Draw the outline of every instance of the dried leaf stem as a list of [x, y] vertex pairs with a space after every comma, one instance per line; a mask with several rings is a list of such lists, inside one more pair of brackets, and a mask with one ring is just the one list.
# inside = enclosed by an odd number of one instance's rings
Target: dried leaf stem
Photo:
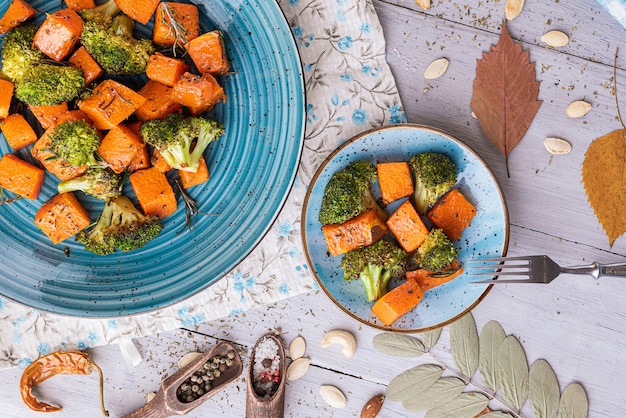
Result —
[[621, 115], [618, 98], [617, 91], [617, 75], [616, 71], [617, 63], [618, 52], [619, 48], [616, 48], [615, 55], [614, 54], [613, 73], [614, 95], [618, 119], [622, 127], [622, 129], [626, 129], [626, 127], [622, 118]]
[[496, 396], [496, 393], [494, 393], [472, 381], [472, 379], [465, 376], [460, 371], [449, 367], [440, 359], [436, 355], [432, 353], [431, 349], [427, 349], [426, 352], [436, 364], [455, 377], [460, 379], [468, 386], [472, 387], [478, 392], [484, 394], [491, 401], [493, 400], [500, 404], [506, 411], [512, 414], [514, 418], [524, 418], [511, 407], [503, 400]]

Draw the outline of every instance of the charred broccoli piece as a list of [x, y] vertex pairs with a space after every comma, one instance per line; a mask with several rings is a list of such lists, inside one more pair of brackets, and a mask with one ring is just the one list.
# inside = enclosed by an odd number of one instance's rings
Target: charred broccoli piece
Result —
[[157, 217], [147, 216], [140, 212], [126, 196], [122, 195], [106, 202], [101, 214], [93, 227], [77, 233], [76, 240], [84, 245], [86, 250], [101, 255], [113, 253], [116, 249], [127, 252], [140, 248], [159, 235], [162, 229], [162, 225]]
[[456, 183], [457, 175], [457, 168], [453, 161], [443, 154], [432, 152], [415, 154], [409, 161], [409, 162], [415, 181], [414, 203], [419, 214], [424, 214], [430, 205], [432, 205]]
[[423, 269], [435, 272], [439, 272], [450, 266], [456, 258], [458, 253], [453, 244], [445, 234], [442, 229], [432, 229], [424, 242], [418, 248], [414, 255], [414, 261]]
[[82, 175], [68, 180], [62, 181], [58, 184], [58, 192], [61, 193], [76, 191], [81, 191], [102, 200], [107, 200], [120, 196], [123, 183], [123, 176], [115, 173], [112, 169], [105, 167], [91, 167]]
[[54, 131], [51, 135], [51, 149], [55, 155], [65, 160], [73, 166], [78, 167], [86, 165], [91, 166], [101, 165], [95, 154], [100, 144], [100, 138], [97, 130], [93, 127], [83, 120], [75, 120], [63, 122], [55, 127]]
[[371, 186], [377, 179], [377, 171], [374, 165], [367, 161], [357, 161], [350, 164], [348, 167], [333, 174], [326, 187], [322, 199], [319, 216], [319, 220], [323, 225], [334, 224], [340, 224], [360, 214], [369, 209], [374, 208], [379, 212], [381, 219], [386, 220], [388, 216], [373, 197], [370, 190]]
[[134, 23], [129, 17], [123, 14], [113, 0], [109, 0], [93, 9], [80, 10], [80, 14], [84, 21], [83, 30], [80, 39], [83, 46], [108, 74], [124, 76], [137, 75], [145, 72], [150, 55], [154, 52], [153, 43], [148, 39], [137, 39], [133, 37]]
[[164, 118], [147, 121], [142, 124], [140, 132], [145, 142], [155, 147], [170, 166], [176, 169], [191, 172], [196, 172], [201, 158], [208, 145], [219, 138], [224, 132], [223, 125], [213, 120], [199, 116], [189, 116], [177, 114], [170, 114]]
[[407, 269], [409, 261], [409, 256], [403, 249], [386, 240], [381, 240], [372, 245], [360, 248], [349, 252], [345, 254], [341, 261], [341, 265], [344, 271], [344, 280], [360, 279], [364, 285], [368, 302], [376, 300], [384, 295], [387, 291], [387, 287], [388, 283], [391, 278], [399, 278], [403, 276]]
[[33, 46], [33, 40], [38, 27], [31, 23], [21, 25], [9, 31], [4, 38], [2, 52], [2, 71], [12, 82], [17, 83], [21, 82], [29, 69], [39, 61], [46, 57], [40, 50]]
[[16, 83], [15, 92], [16, 98], [30, 105], [55, 105], [66, 101], [70, 101], [78, 97], [85, 87], [85, 79], [83, 71], [71, 65], [61, 65], [42, 62], [32, 65], [29, 69], [25, 71], [24, 75], [20, 81]]

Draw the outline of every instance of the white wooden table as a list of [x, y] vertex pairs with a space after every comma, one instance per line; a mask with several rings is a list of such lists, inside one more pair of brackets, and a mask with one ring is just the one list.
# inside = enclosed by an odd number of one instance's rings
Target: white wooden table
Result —
[[[511, 35], [529, 50], [541, 82], [540, 97], [544, 102], [524, 139], [509, 157], [510, 179], [505, 174], [504, 159], [486, 139], [477, 121], [471, 117], [470, 101], [477, 58], [498, 40], [504, 9], [504, 0], [436, 0], [428, 13], [422, 10], [411, 0], [373, 0], [387, 38], [388, 60], [395, 75], [409, 121], [443, 129], [467, 142], [481, 154], [495, 172], [506, 195], [511, 220], [509, 255], [545, 253], [564, 265], [592, 262], [626, 262], [626, 237], [621, 237], [611, 248], [587, 201], [581, 181], [581, 166], [587, 146], [595, 138], [620, 128], [612, 91], [615, 48], [624, 47], [625, 30], [593, 0], [548, 1], [527, 0], [522, 14], [508, 25]], [[219, 339], [235, 342], [246, 354], [262, 334], [280, 327], [287, 343], [300, 334], [307, 340], [312, 367], [302, 379], [287, 382], [286, 417], [358, 416], [364, 403], [373, 395], [384, 392], [386, 384], [398, 373], [433, 358], [399, 359], [381, 355], [373, 350], [371, 340], [379, 331], [356, 323], [332, 304], [321, 291], [299, 296], [267, 307], [199, 326], [192, 330], [178, 330], [134, 341], [144, 360], [135, 369], [127, 366], [116, 345], [89, 350], [105, 373], [105, 401], [112, 417], [120, 417], [142, 407], [149, 392], [157, 390], [161, 380], [175, 369], [178, 358], [190, 350], [205, 350]], [[597, 282], [589, 277], [562, 277], [548, 286], [503, 285], [495, 288], [473, 312], [480, 330], [489, 319], [500, 321], [507, 333], [518, 336], [531, 363], [543, 357], [553, 366], [562, 389], [574, 380], [583, 384], [589, 396], [590, 417], [620, 417], [626, 405], [626, 393], [623, 374], [626, 369], [626, 279], [607, 278]], [[55, 417], [99, 416], [96, 374], [89, 376], [58, 376], [42, 384], [36, 394], [50, 403], [63, 404], [64, 410]], [[241, 379], [191, 413], [192, 417], [245, 415], [245, 380]], [[23, 405], [18, 389], [21, 369], [0, 371], [1, 417], [40, 417]], [[354, 358], [345, 359], [336, 347], [322, 349], [319, 344], [324, 332], [337, 328], [349, 329], [357, 336], [358, 348]], [[346, 409], [330, 409], [318, 394], [320, 384], [332, 384], [341, 388], [349, 400]], [[564, 137], [574, 145], [571, 155], [551, 156], [541, 143], [548, 136]], [[571, 44], [555, 51], [539, 41], [540, 35], [555, 28], [570, 34]], [[427, 81], [422, 77], [427, 64], [440, 56], [450, 59], [449, 69], [441, 79]], [[586, 99], [594, 108], [582, 119], [567, 119], [565, 109], [571, 100]], [[617, 58], [618, 95], [626, 113], [626, 58]], [[452, 369], [447, 327], [433, 353]], [[390, 417], [410, 415], [397, 403], [386, 401], [380, 416]], [[533, 416], [526, 405], [522, 416]]]

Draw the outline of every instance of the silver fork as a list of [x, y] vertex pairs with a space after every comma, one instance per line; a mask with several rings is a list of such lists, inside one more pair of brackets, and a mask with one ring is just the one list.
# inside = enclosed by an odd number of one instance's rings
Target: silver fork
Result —
[[[480, 259], [468, 261], [466, 265], [468, 269], [468, 276], [491, 276], [495, 278], [490, 280], [471, 282], [477, 284], [535, 283], [548, 284], [563, 273], [570, 274], [582, 274], [589, 275], [596, 279], [605, 276], [626, 277], [626, 263], [602, 264], [596, 262], [586, 265], [567, 267], [562, 267], [545, 255], [534, 255], [536, 256], [502, 257]], [[516, 276], [519, 278], [500, 280], [501, 276]], [[490, 263], [482, 265], [478, 263]]]

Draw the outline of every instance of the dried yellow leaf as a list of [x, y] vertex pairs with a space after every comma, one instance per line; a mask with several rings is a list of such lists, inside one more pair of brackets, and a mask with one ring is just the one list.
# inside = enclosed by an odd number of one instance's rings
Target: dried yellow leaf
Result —
[[431, 5], [431, 0], [416, 0], [416, 2], [419, 6], [425, 10], [426, 10], [430, 9]]
[[602, 226], [609, 240], [609, 244], [612, 248], [614, 241], [626, 231], [626, 207], [623, 203], [626, 199], [626, 130], [616, 130], [593, 141], [587, 149], [582, 166], [582, 178], [588, 200], [598, 220]]

